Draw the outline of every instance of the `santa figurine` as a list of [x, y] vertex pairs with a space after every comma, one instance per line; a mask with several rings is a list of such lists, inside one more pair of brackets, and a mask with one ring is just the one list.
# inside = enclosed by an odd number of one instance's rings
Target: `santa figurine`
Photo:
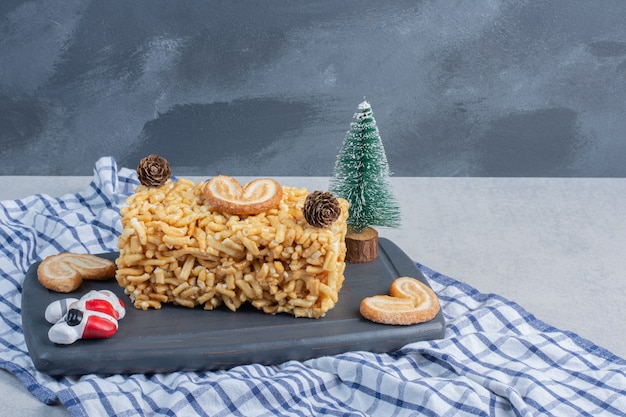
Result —
[[69, 298], [58, 300], [50, 304], [45, 310], [45, 318], [48, 322], [53, 324], [48, 333], [49, 340], [58, 344], [73, 344], [77, 339], [100, 338], [109, 338], [118, 330], [118, 320], [123, 318], [125, 314], [124, 303], [113, 292], [106, 290], [92, 290], [79, 299]]

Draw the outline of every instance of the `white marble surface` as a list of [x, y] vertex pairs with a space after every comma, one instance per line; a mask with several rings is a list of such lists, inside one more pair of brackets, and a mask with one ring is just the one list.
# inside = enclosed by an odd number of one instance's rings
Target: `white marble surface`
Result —
[[[395, 242], [415, 260], [437, 271], [465, 282], [486, 293], [496, 293], [516, 302], [542, 320], [560, 329], [574, 332], [622, 357], [626, 357], [626, 344], [623, 339], [626, 311], [626, 277], [626, 179], [487, 178], [393, 178], [394, 188], [400, 202], [404, 219], [400, 229], [379, 229], [381, 235]], [[45, 193], [56, 196], [85, 189], [91, 177], [0, 177], [0, 200], [19, 198], [36, 193]], [[10, 374], [4, 371], [0, 375], [0, 409], [7, 415], [34, 416], [42, 415], [55, 416], [68, 414], [61, 406], [52, 407], [41, 404]], [[285, 185], [305, 186], [311, 190], [327, 188], [328, 179], [315, 177], [285, 177], [277, 179]]]

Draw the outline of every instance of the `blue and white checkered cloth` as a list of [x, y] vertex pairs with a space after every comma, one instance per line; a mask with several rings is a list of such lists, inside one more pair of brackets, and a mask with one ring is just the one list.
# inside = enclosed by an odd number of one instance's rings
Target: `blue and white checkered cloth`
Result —
[[460, 415], [533, 416], [626, 415], [626, 361], [572, 333], [561, 331], [540, 321], [516, 304], [497, 295], [483, 294], [473, 288], [418, 264], [440, 298], [447, 325], [445, 339], [411, 343], [394, 352], [380, 354], [358, 351], [300, 362], [290, 361], [276, 366], [246, 365], [219, 372], [121, 375], [52, 378], [37, 371], [29, 357], [23, 334], [20, 311], [22, 286], [25, 273], [31, 264], [59, 251], [99, 253], [116, 250], [117, 235], [121, 232], [118, 209], [137, 184], [136, 174], [125, 167], [118, 171], [114, 158], [103, 158], [96, 162], [94, 179], [85, 191], [56, 198], [39, 194], [15, 201], [0, 202], [0, 342], [0, 366], [16, 375], [37, 398], [48, 404], [61, 402], [73, 416], [194, 416], [258, 415], [269, 416], [399, 416], [408, 415], [447, 416]]

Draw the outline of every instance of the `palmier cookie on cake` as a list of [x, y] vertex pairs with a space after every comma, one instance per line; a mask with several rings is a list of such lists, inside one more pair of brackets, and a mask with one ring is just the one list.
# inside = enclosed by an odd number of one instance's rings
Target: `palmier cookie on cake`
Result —
[[363, 299], [360, 305], [360, 312], [367, 319], [378, 323], [394, 325], [410, 325], [425, 322], [434, 318], [440, 309], [440, 306], [438, 298], [432, 289], [415, 278], [407, 277], [400, 277], [391, 284], [390, 291], [390, 295], [377, 295]]
[[89, 254], [79, 254], [63, 252], [58, 254], [47, 257], [40, 263], [37, 269], [38, 280], [45, 287], [56, 292], [67, 293], [76, 290], [81, 284], [83, 279], [100, 280], [112, 278], [115, 274], [116, 267], [113, 261]]
[[242, 187], [236, 179], [225, 175], [222, 175], [211, 178], [206, 184], [204, 188], [204, 199], [213, 207], [218, 210], [228, 213], [238, 215], [255, 215], [266, 211], [277, 206], [282, 198], [282, 188], [278, 182], [269, 178], [262, 178], [254, 180]]

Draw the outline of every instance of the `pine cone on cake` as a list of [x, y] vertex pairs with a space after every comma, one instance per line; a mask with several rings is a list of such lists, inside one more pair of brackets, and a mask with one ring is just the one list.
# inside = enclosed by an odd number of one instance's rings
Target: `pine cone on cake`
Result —
[[312, 226], [320, 228], [326, 228], [339, 218], [341, 211], [338, 200], [330, 192], [314, 191], [307, 196], [303, 208], [303, 214], [307, 222]]
[[170, 178], [171, 170], [169, 163], [165, 158], [155, 154], [151, 154], [140, 161], [137, 167], [137, 172], [140, 183], [147, 187], [160, 187]]

